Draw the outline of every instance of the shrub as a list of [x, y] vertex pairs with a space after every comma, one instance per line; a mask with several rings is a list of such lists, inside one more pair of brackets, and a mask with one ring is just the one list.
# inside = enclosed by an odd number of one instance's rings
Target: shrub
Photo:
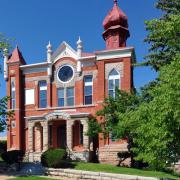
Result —
[[3, 140], [4, 141], [0, 141], [0, 152], [4, 152], [7, 151], [7, 141]]
[[24, 152], [21, 150], [12, 150], [14, 151], [10, 151], [2, 153], [1, 157], [2, 157], [3, 160], [9, 164], [17, 163], [21, 161], [24, 155]]
[[66, 150], [64, 149], [50, 149], [46, 151], [41, 155], [41, 162], [43, 166], [48, 167], [54, 168], [58, 168], [66, 166], [66, 162], [65, 160], [67, 156]]
[[6, 151], [7, 151], [7, 141], [3, 140], [4, 141], [0, 141], [0, 158], [2, 154], [3, 153]]

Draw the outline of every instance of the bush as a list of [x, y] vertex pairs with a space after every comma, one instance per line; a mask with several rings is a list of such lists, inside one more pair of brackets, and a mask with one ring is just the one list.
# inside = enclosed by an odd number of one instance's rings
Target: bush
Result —
[[65, 160], [67, 156], [66, 150], [64, 149], [50, 149], [46, 151], [41, 155], [41, 162], [43, 166], [48, 167], [54, 168], [58, 168], [66, 166], [66, 162]]
[[0, 158], [2, 154], [3, 153], [7, 151], [7, 141], [3, 140], [4, 141], [0, 141]]
[[3, 140], [4, 141], [0, 141], [0, 152], [4, 152], [7, 151], [7, 141]]
[[10, 151], [2, 153], [1, 157], [2, 157], [3, 160], [9, 164], [17, 163], [21, 161], [24, 155], [24, 152], [21, 150], [12, 150], [14, 151]]

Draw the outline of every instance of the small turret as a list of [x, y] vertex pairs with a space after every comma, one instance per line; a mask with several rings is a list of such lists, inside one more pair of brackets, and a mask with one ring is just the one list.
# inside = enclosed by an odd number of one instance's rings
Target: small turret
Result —
[[124, 12], [118, 7], [118, 5], [117, 0], [114, 0], [114, 4], [113, 8], [108, 14], [105, 18], [103, 22], [103, 26], [105, 31], [103, 33], [103, 37], [106, 42], [106, 49], [114, 49], [122, 47], [126, 47], [126, 41], [129, 36], [130, 36], [128, 28], [128, 19]]

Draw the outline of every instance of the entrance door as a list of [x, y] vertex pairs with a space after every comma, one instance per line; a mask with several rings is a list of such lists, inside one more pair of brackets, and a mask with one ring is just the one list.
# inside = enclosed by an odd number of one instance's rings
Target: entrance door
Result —
[[66, 148], [66, 125], [60, 125], [57, 129], [57, 146], [60, 148]]

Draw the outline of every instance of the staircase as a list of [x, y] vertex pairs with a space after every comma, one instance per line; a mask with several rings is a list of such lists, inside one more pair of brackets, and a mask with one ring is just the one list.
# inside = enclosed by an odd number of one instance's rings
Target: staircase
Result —
[[[120, 160], [122, 160], [118, 157], [118, 153], [121, 152], [126, 152], [128, 151], [127, 147], [127, 143], [123, 143], [121, 144], [112, 144], [106, 145], [102, 147], [99, 148], [99, 154], [98, 152], [99, 158], [99, 162], [103, 164], [107, 164], [118, 165]], [[126, 159], [121, 163], [121, 165], [130, 166], [130, 160], [131, 162], [130, 158]]]

